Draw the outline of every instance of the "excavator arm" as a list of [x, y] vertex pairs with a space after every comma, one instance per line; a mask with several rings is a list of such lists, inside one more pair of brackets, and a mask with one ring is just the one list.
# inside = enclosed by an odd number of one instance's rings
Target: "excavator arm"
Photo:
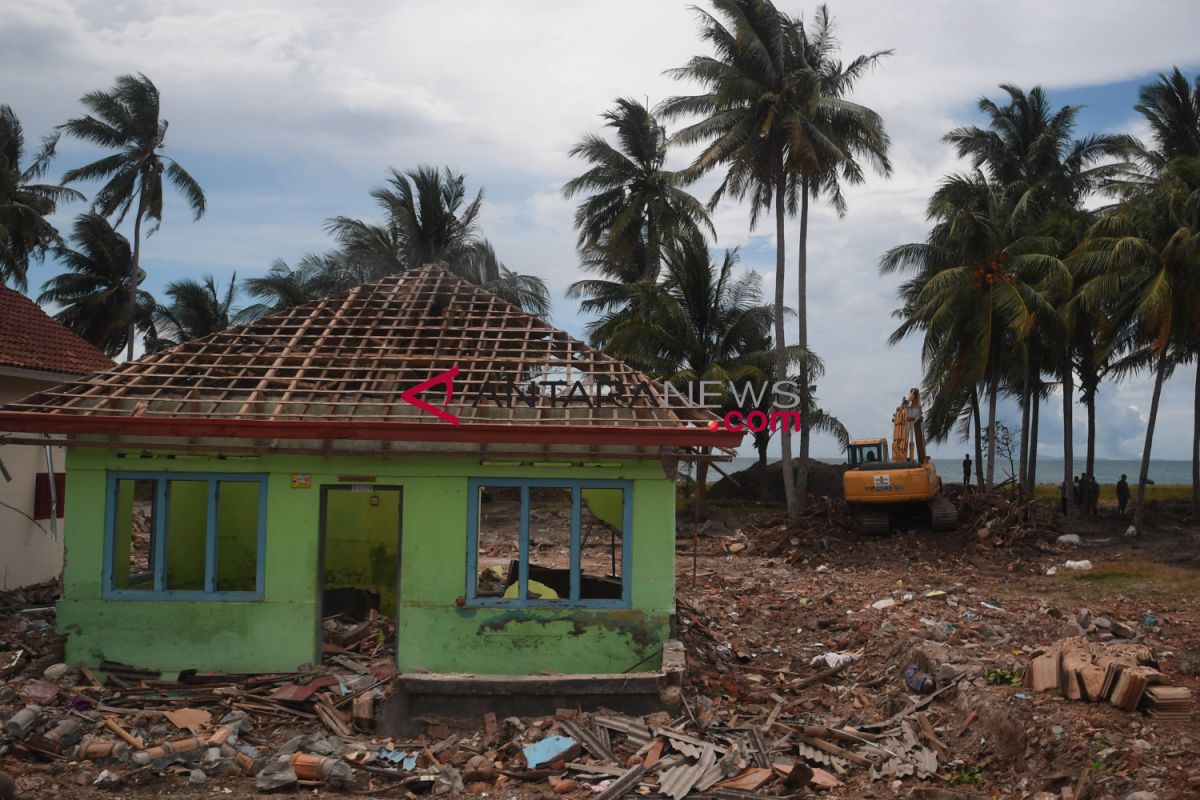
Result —
[[923, 415], [920, 399], [920, 391], [916, 388], [912, 388], [907, 397], [903, 398], [893, 417], [893, 438], [892, 442], [893, 458], [899, 461], [915, 461], [924, 465], [928, 460], [923, 425]]

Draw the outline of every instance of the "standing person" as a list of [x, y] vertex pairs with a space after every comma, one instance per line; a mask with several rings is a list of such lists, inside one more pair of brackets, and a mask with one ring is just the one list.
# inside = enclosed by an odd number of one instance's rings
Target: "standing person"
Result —
[[1065, 517], [1068, 510], [1068, 491], [1066, 487], [1065, 481], [1059, 483], [1060, 492], [1061, 512]]
[[1088, 484], [1088, 512], [1090, 516], [1098, 516], [1098, 504], [1100, 487], [1093, 474], [1089, 473], [1087, 476]]
[[1130, 496], [1130, 490], [1127, 482], [1127, 478], [1126, 474], [1122, 474], [1116, 485], [1116, 494], [1118, 505], [1118, 513], [1124, 516]]
[[1082, 475], [1073, 477], [1072, 494], [1073, 503], [1076, 509], [1082, 509]]
[[962, 464], [963, 470], [963, 481], [964, 487], [969, 487], [971, 483], [971, 471], [972, 461], [969, 453], [964, 456]]

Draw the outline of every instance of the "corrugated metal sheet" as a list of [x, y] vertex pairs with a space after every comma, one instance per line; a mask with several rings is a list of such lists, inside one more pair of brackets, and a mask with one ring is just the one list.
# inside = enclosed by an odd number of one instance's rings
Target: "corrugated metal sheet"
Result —
[[589, 729], [585, 728], [574, 720], [566, 720], [558, 723], [560, 728], [577, 741], [581, 743], [594, 757], [609, 761], [616, 761], [615, 756], [607, 746]]
[[650, 741], [651, 734], [648, 728], [639, 720], [627, 718], [593, 715], [593, 723], [608, 729], [617, 731], [626, 735], [632, 743], [639, 749]]
[[715, 769], [716, 759], [715, 748], [711, 745], [706, 745], [697, 763], [680, 765], [663, 772], [660, 778], [660, 792], [676, 800], [683, 800], [710, 770]]
[[799, 756], [809, 762], [824, 766], [833, 766], [837, 768], [845, 769], [849, 764], [845, 760], [803, 743], [797, 744]]

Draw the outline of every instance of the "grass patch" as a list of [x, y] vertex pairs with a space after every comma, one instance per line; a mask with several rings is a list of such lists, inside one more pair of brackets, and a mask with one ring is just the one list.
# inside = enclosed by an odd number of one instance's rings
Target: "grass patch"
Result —
[[1067, 573], [1059, 571], [1058, 580], [1066, 586], [1096, 593], [1112, 594], [1117, 593], [1133, 597], [1140, 596], [1168, 597], [1192, 601], [1200, 595], [1200, 573], [1193, 570], [1162, 563], [1146, 561], [1124, 561], [1099, 564], [1092, 571], [1083, 573]]
[[[1191, 500], [1191, 486], [1187, 484], [1156, 484], [1146, 486], [1146, 501], [1183, 500]], [[1061, 500], [1057, 484], [1038, 484], [1035, 488], [1035, 493], [1038, 500], [1056, 504]], [[1100, 489], [1100, 504], [1116, 507], [1115, 485], [1102, 485]], [[1131, 505], [1136, 501], [1137, 489], [1136, 480], [1130, 480]]]

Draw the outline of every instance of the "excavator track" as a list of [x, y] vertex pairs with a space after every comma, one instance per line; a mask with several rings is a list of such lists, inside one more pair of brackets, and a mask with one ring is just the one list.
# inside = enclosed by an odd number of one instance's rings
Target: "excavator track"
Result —
[[854, 521], [864, 533], [874, 535], [887, 535], [891, 529], [888, 515], [886, 511], [872, 508], [857, 508], [854, 513]]
[[932, 519], [932, 530], [937, 531], [952, 531], [957, 529], [959, 520], [956, 506], [947, 498], [943, 496], [936, 496], [929, 501], [929, 505]]

